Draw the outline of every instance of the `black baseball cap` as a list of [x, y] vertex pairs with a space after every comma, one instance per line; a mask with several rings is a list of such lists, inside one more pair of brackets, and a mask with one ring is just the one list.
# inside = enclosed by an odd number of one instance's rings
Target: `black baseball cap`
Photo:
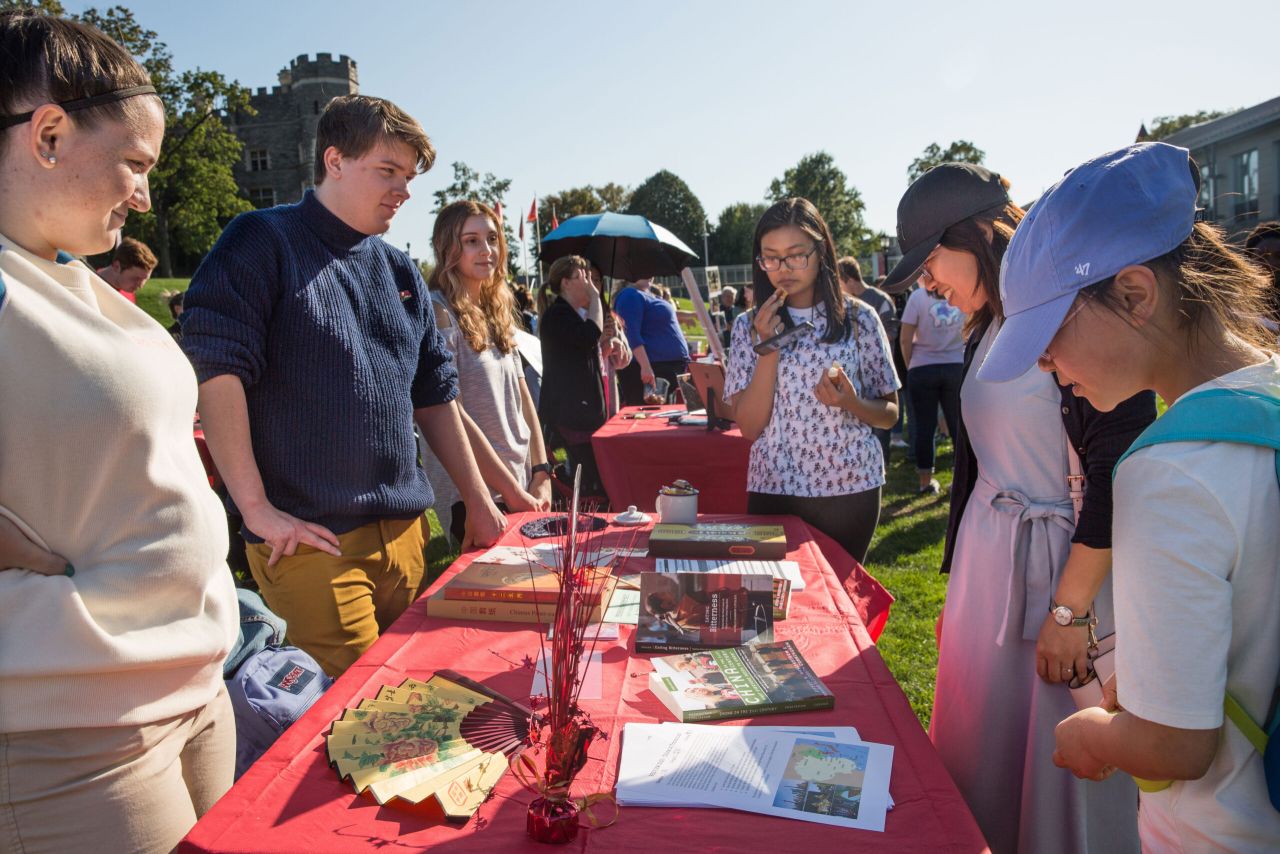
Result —
[[898, 241], [904, 255], [890, 272], [880, 288], [892, 294], [900, 293], [907, 289], [932, 251], [938, 246], [946, 229], [978, 213], [1009, 203], [1010, 198], [998, 174], [978, 165], [952, 162], [938, 165], [913, 182], [900, 201], [897, 211], [897, 229]]

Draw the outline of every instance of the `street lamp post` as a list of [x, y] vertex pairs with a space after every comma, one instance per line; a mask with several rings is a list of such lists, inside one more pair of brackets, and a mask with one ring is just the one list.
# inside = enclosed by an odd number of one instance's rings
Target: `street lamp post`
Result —
[[892, 240], [887, 233], [882, 232], [879, 240], [882, 253], [882, 270], [881, 275], [887, 275], [888, 271], [888, 251], [892, 244]]

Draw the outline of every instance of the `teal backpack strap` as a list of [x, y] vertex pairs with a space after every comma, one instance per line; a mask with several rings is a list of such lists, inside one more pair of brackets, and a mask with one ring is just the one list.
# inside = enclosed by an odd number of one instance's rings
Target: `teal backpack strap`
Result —
[[[1117, 467], [1136, 451], [1153, 445], [1172, 442], [1207, 441], [1230, 442], [1274, 448], [1280, 452], [1280, 399], [1250, 391], [1226, 389], [1211, 389], [1184, 397], [1148, 427], [1135, 441], [1117, 463]], [[1280, 479], [1280, 462], [1277, 462], [1277, 475]]]

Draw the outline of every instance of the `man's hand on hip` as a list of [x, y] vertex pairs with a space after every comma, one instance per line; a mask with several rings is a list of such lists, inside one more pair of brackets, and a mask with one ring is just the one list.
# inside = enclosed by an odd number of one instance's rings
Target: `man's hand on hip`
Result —
[[341, 556], [338, 537], [324, 526], [299, 519], [281, 511], [268, 503], [259, 508], [243, 511], [245, 527], [261, 538], [272, 550], [267, 566], [274, 567], [281, 557], [294, 555], [298, 546], [304, 544], [336, 557]]

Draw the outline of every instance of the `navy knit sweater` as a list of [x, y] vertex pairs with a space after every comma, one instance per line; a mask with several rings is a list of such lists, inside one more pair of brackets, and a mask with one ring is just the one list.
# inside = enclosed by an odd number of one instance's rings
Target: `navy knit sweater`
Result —
[[[308, 192], [300, 203], [242, 214], [232, 221], [196, 273], [184, 301], [182, 346], [194, 365], [200, 383], [225, 373], [239, 377], [245, 386], [253, 450], [269, 502], [282, 511], [342, 533], [380, 518], [416, 516], [432, 504], [433, 493], [417, 461], [413, 409], [450, 402], [457, 394], [457, 373], [437, 328], [423, 280], [410, 258], [381, 239], [352, 230]], [[246, 529], [246, 539], [261, 541]]]

